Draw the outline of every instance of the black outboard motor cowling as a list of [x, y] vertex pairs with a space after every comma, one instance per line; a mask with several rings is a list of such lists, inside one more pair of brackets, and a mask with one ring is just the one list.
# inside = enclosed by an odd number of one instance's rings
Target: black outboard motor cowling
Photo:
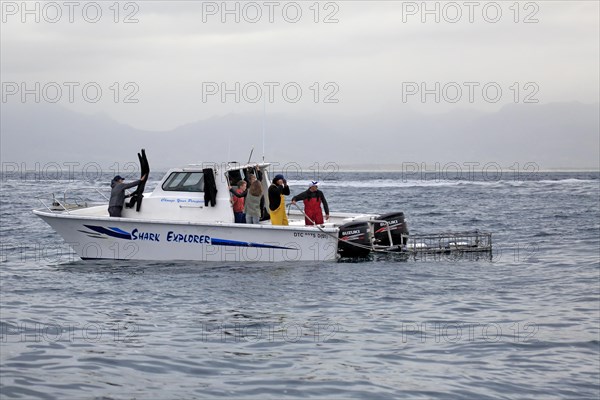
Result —
[[[377, 218], [379, 220], [383, 220], [387, 221], [392, 238], [393, 243], [395, 246], [400, 245], [406, 245], [408, 240], [409, 231], [404, 216], [403, 212], [394, 212], [382, 215]], [[375, 243], [384, 246], [391, 246], [386, 225], [383, 223], [374, 223], [374, 227]]]
[[[338, 252], [341, 257], [360, 258], [368, 256], [371, 250], [371, 231], [368, 222], [350, 222], [340, 227], [339, 231]], [[358, 246], [352, 244], [358, 244]]]

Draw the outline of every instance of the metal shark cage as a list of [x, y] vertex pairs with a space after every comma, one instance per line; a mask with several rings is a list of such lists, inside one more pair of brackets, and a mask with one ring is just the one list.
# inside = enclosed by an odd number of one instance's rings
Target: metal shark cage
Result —
[[452, 259], [490, 257], [492, 256], [492, 233], [476, 231], [439, 233], [435, 234], [412, 234], [408, 237], [404, 250], [406, 254], [417, 259], [433, 258], [438, 259], [451, 257]]

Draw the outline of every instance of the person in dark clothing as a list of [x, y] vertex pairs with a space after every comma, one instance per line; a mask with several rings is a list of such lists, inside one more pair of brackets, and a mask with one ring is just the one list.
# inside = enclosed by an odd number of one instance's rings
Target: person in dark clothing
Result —
[[268, 190], [269, 202], [269, 212], [272, 225], [288, 225], [288, 220], [285, 211], [285, 195], [290, 195], [290, 190], [283, 175], [279, 174], [274, 177], [274, 178]]
[[297, 201], [304, 201], [304, 213], [306, 214], [305, 221], [306, 225], [313, 225], [315, 224], [320, 225], [324, 223], [321, 205], [322, 205], [325, 212], [326, 220], [329, 220], [329, 209], [328, 204], [322, 191], [318, 190], [318, 181], [311, 181], [307, 190], [292, 198], [291, 203], [295, 205]]
[[124, 202], [126, 197], [125, 192], [126, 189], [131, 188], [138, 185], [142, 182], [146, 180], [147, 175], [142, 176], [141, 180], [137, 180], [129, 183], [124, 183], [124, 179], [120, 175], [116, 175], [111, 182], [111, 194], [109, 202], [108, 212], [111, 217], [121, 217]]

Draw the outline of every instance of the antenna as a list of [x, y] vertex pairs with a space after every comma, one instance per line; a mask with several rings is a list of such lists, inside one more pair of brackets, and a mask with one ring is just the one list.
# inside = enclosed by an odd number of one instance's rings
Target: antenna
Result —
[[264, 96], [263, 99], [263, 162], [265, 162], [265, 122], [267, 111], [267, 96]]
[[252, 156], [254, 150], [254, 146], [252, 146], [252, 147], [249, 158], [247, 164], [250, 164]]
[[229, 134], [228, 139], [228, 155], [227, 160], [231, 160], [231, 137]]

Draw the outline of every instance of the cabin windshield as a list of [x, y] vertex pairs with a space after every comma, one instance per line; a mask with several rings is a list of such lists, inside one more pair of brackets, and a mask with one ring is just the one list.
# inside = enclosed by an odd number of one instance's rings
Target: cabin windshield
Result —
[[202, 172], [172, 172], [162, 186], [163, 191], [202, 192], [204, 191], [204, 177]]

